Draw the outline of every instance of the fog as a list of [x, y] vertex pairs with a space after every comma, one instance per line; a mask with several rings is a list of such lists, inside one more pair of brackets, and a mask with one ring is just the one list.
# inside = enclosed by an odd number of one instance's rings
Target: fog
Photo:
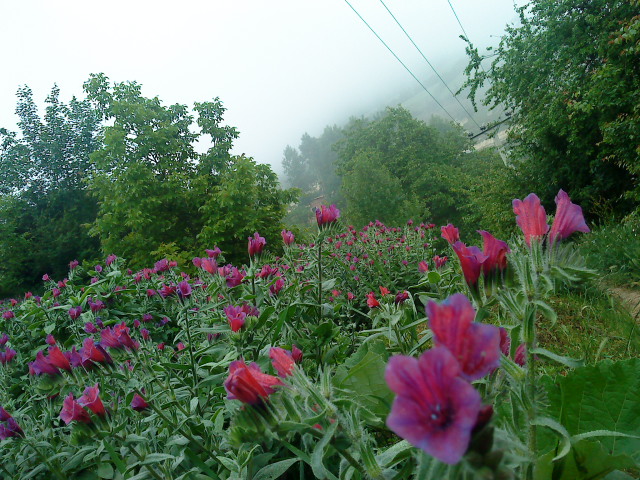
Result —
[[[91, 73], [103, 72], [113, 81], [135, 80], [143, 85], [143, 95], [158, 96], [165, 104], [204, 101], [219, 96], [227, 109], [225, 120], [241, 132], [233, 150], [272, 165], [279, 172], [283, 148], [288, 144], [296, 145], [304, 132], [317, 136], [325, 125], [344, 122], [351, 115], [369, 115], [385, 106], [406, 102], [423, 116], [435, 113], [446, 116], [343, 0], [236, 0], [164, 2], [143, 0], [106, 2], [23, 0], [0, 3], [0, 40], [3, 46], [3, 68], [0, 77], [0, 127], [16, 130], [16, 89], [25, 84], [32, 87], [37, 104], [42, 105], [55, 82], [60, 87], [62, 99], [66, 101], [73, 95], [82, 96], [82, 84]], [[447, 0], [386, 0], [386, 4], [435, 67], [452, 82], [450, 89], [458, 89], [465, 58], [465, 43], [458, 37], [462, 32]], [[378, 0], [352, 0], [351, 4], [458, 121], [466, 122], [464, 111], [458, 106]], [[450, 1], [471, 40], [478, 46], [496, 45], [506, 24], [516, 19], [512, 0], [454, 0]]]

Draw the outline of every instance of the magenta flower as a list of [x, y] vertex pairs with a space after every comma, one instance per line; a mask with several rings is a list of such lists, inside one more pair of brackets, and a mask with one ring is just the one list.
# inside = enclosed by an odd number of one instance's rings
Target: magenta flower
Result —
[[409, 293], [406, 291], [399, 291], [396, 295], [394, 301], [395, 304], [398, 305], [403, 303], [407, 300], [409, 299]]
[[22, 430], [15, 420], [4, 408], [0, 406], [0, 441], [12, 437], [23, 436], [23, 432]]
[[278, 277], [277, 275], [275, 281], [269, 288], [271, 296], [272, 295], [276, 295], [281, 291], [284, 286], [285, 283], [283, 279], [279, 274]]
[[586, 224], [581, 207], [571, 202], [568, 194], [561, 189], [555, 198], [556, 208], [556, 213], [553, 224], [550, 231], [549, 239], [552, 244], [557, 240], [561, 240], [565, 239], [575, 232], [589, 233], [591, 231]]
[[49, 348], [47, 360], [51, 365], [59, 369], [70, 371], [72, 367], [67, 357], [63, 353], [58, 346], [54, 346]]
[[0, 346], [4, 346], [8, 342], [9, 338], [8, 334], [4, 333], [0, 338]]
[[60, 414], [61, 419], [68, 425], [73, 421], [77, 421], [85, 423], [91, 423], [91, 420], [87, 411], [83, 409], [81, 405], [75, 400], [73, 395], [71, 392], [65, 399], [63, 403], [63, 408]]
[[230, 272], [225, 276], [226, 280], [226, 284], [228, 288], [232, 288], [237, 286], [241, 284], [245, 276], [245, 274], [236, 267], [231, 267]]
[[6, 311], [2, 313], [2, 318], [6, 320], [10, 319], [15, 318], [15, 315], [13, 311], [9, 310]]
[[445, 463], [454, 464], [460, 461], [468, 447], [472, 431], [481, 407], [481, 396], [470, 384], [459, 377], [461, 373], [459, 365], [447, 348], [437, 347], [422, 354], [419, 359], [399, 355], [393, 356], [390, 360], [385, 373], [385, 379], [391, 390], [396, 393], [391, 412], [387, 419], [387, 426], [398, 435], [430, 455]]
[[205, 252], [209, 258], [216, 258], [222, 253], [219, 247], [215, 246], [214, 249], [206, 249]]
[[111, 254], [106, 258], [105, 263], [107, 266], [111, 265], [117, 258], [118, 257], [114, 254]]
[[136, 411], [142, 411], [148, 408], [148, 404], [143, 397], [138, 394], [134, 394], [133, 398], [131, 402], [131, 408]]
[[496, 270], [502, 271], [506, 268], [507, 262], [506, 254], [510, 253], [510, 249], [506, 242], [497, 239], [487, 231], [481, 230], [477, 232], [483, 237], [483, 253], [487, 258], [482, 265], [482, 270], [486, 276]]
[[101, 332], [101, 343], [105, 346], [112, 348], [125, 348], [133, 350], [137, 350], [140, 346], [138, 342], [132, 339], [129, 334], [130, 330], [124, 321], [120, 324], [116, 324], [113, 328], [104, 328]]
[[52, 375], [57, 375], [60, 373], [58, 368], [51, 363], [48, 358], [45, 357], [42, 351], [39, 351], [36, 355], [36, 361], [29, 363], [29, 370], [31, 375], [38, 375], [45, 374]]
[[243, 327], [245, 323], [245, 319], [247, 315], [243, 310], [242, 312], [242, 307], [236, 307], [231, 305], [227, 305], [223, 310], [227, 317], [230, 326], [233, 332], [237, 332], [239, 330]]
[[535, 194], [531, 193], [522, 201], [518, 199], [513, 199], [513, 212], [517, 215], [516, 220], [518, 225], [525, 235], [525, 241], [530, 247], [532, 238], [541, 238], [549, 231], [549, 227], [546, 221], [546, 212], [542, 206], [539, 198]]
[[103, 267], [99, 264], [95, 266], [94, 269], [97, 273], [101, 273], [103, 271]]
[[13, 360], [17, 353], [17, 352], [9, 347], [6, 347], [5, 351], [4, 352], [0, 351], [0, 363], [1, 365], [5, 365], [9, 363]]
[[75, 320], [75, 319], [79, 318], [82, 313], [82, 308], [81, 306], [77, 306], [69, 309], [68, 313], [71, 318], [71, 319]]
[[460, 241], [459, 231], [456, 227], [451, 224], [446, 225], [441, 227], [441, 235], [448, 243], [452, 245], [459, 241]]
[[514, 362], [523, 367], [524, 367], [526, 363], [527, 353], [526, 343], [521, 343], [517, 348], [514, 354]]
[[97, 383], [92, 387], [88, 387], [84, 390], [83, 395], [76, 402], [82, 406], [89, 408], [92, 412], [100, 416], [104, 416], [106, 413], [104, 406], [99, 396], [99, 388]]
[[179, 282], [177, 286], [177, 292], [179, 297], [182, 298], [186, 298], [192, 295], [192, 288], [190, 284], [189, 284], [187, 280], [182, 280], [184, 281]]
[[260, 369], [256, 363], [251, 363], [248, 367], [242, 360], [238, 360], [231, 363], [229, 367], [229, 375], [223, 384], [228, 393], [227, 398], [231, 400], [236, 399], [244, 403], [251, 405], [256, 405], [266, 398], [275, 391], [275, 387], [283, 384], [278, 378], [264, 373]]
[[248, 252], [250, 257], [253, 257], [262, 253], [263, 249], [266, 244], [265, 238], [259, 235], [256, 231], [252, 237], [248, 237]]
[[295, 345], [293, 345], [292, 348], [292, 357], [296, 363], [300, 363], [302, 360], [303, 356], [303, 352]]
[[290, 231], [284, 230], [284, 228], [281, 232], [281, 234], [284, 244], [288, 246], [294, 243], [295, 239], [294, 234]]
[[424, 261], [420, 261], [418, 265], [418, 269], [420, 273], [425, 273], [429, 271], [429, 267], [427, 262], [423, 260]]
[[323, 205], [319, 208], [315, 208], [315, 213], [318, 226], [321, 228], [327, 225], [335, 223], [340, 216], [340, 210], [333, 204], [329, 207]]
[[430, 301], [426, 307], [426, 312], [429, 319], [429, 326], [433, 333], [435, 347], [444, 346], [450, 351], [459, 363], [462, 377], [469, 381], [480, 379], [499, 366], [500, 358], [500, 332], [498, 328], [492, 325], [474, 323], [475, 311], [470, 301], [462, 294], [458, 293], [451, 296], [440, 304]]
[[216, 260], [213, 258], [206, 257], [208, 258], [201, 258], [200, 261], [200, 267], [204, 270], [213, 275], [217, 273], [217, 268], [218, 268]]
[[72, 260], [69, 264], [69, 265], [70, 270], [73, 270], [78, 267], [79, 263], [77, 260]]
[[462, 242], [458, 241], [452, 245], [453, 250], [458, 256], [465, 280], [470, 287], [474, 287], [477, 283], [482, 269], [482, 265], [488, 258], [478, 247], [474, 246], [468, 247]]

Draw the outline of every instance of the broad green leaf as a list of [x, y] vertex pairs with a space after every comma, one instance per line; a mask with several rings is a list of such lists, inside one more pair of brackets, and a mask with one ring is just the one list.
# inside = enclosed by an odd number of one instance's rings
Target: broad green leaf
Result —
[[293, 458], [291, 459], [283, 460], [264, 467], [257, 472], [253, 477], [253, 480], [274, 480], [281, 477], [289, 468], [293, 464], [301, 460], [297, 458]]

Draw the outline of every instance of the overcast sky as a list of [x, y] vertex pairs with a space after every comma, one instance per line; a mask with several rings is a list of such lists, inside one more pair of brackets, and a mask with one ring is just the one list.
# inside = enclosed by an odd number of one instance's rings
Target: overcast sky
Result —
[[[64, 102], [73, 95], [82, 96], [82, 85], [91, 73], [103, 72], [113, 81], [135, 80], [142, 84], [145, 96], [158, 96], [165, 104], [202, 102], [219, 96], [227, 108], [226, 122], [241, 131], [234, 151], [252, 156], [259, 162], [272, 164], [278, 170], [285, 145], [297, 145], [303, 132], [318, 135], [326, 124], [341, 123], [351, 115], [361, 115], [397, 102], [399, 96], [418, 85], [343, 0], [185, 0], [181, 1], [113, 0], [106, 2], [79, 0], [0, 0], [0, 43], [3, 47], [0, 80], [0, 125], [15, 131], [16, 89], [22, 84], [32, 87], [37, 104], [41, 106], [54, 83], [59, 85]], [[447, 0], [388, 0], [384, 1], [437, 69], [448, 70], [453, 60], [464, 56], [464, 43], [457, 37], [462, 33]], [[513, 0], [450, 0], [472, 41], [479, 46], [495, 45], [506, 24], [515, 20]], [[431, 71], [378, 0], [350, 0], [352, 4], [423, 82], [432, 77]]]

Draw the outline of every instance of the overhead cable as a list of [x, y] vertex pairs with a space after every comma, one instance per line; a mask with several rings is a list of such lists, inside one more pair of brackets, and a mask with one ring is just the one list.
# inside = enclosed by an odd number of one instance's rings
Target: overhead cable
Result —
[[446, 114], [454, 123], [459, 123], [433, 95], [426, 87], [398, 56], [359, 13], [351, 4], [348, 0], [345, 0], [346, 3], [371, 31], [382, 43], [396, 59], [420, 85], [425, 91], [434, 101]]
[[390, 15], [419, 53], [440, 80], [444, 85], [449, 92], [468, 116], [468, 117], [479, 129], [480, 126], [475, 120], [472, 115], [465, 107], [460, 101], [457, 95], [451, 90], [446, 82], [427, 58], [395, 16], [390, 10], [387, 6], [383, 0], [379, 0], [384, 7]]

